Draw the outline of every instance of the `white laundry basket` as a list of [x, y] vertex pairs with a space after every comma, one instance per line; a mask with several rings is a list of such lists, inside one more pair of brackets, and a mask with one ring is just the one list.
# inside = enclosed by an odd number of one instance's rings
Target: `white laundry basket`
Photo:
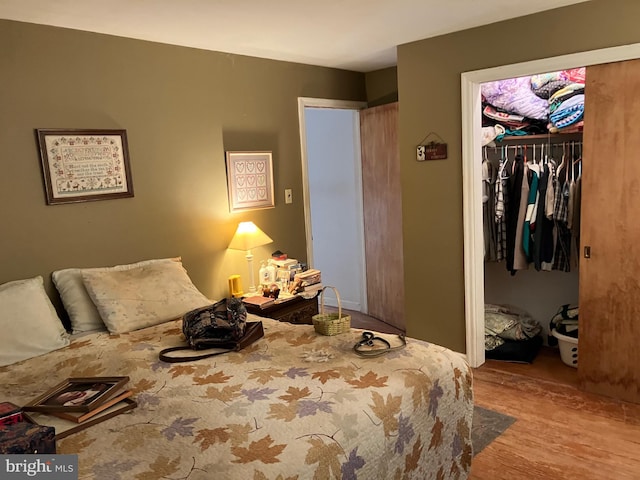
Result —
[[552, 335], [558, 339], [559, 348], [562, 361], [566, 364], [572, 367], [577, 368], [578, 364], [578, 339], [568, 336], [561, 334], [554, 329], [552, 331]]

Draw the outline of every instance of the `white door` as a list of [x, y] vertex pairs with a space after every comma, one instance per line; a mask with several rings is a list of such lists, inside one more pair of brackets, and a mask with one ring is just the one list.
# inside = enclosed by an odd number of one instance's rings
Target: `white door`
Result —
[[[366, 284], [360, 146], [359, 109], [365, 105], [359, 103], [308, 99], [301, 99], [301, 133], [308, 264], [322, 271], [322, 283], [333, 286], [339, 291], [342, 307], [349, 310], [366, 312]], [[338, 306], [332, 291], [327, 291], [324, 298], [325, 305]]]

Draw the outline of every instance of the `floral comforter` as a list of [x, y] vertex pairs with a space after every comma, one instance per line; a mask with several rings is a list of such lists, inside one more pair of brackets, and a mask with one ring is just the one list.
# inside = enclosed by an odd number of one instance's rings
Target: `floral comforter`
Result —
[[[471, 371], [462, 357], [448, 349], [410, 338], [406, 348], [377, 358], [360, 358], [352, 350], [362, 331], [358, 330], [330, 337], [317, 334], [312, 326], [287, 324], [255, 317], [264, 323], [265, 336], [244, 350], [197, 361], [170, 364], [157, 360], [161, 348], [184, 344], [179, 320], [116, 336], [98, 332], [75, 340], [66, 348], [0, 369], [0, 399], [23, 405], [69, 377], [130, 376], [127, 388], [133, 390], [138, 407], [57, 441], [58, 453], [78, 453], [80, 478], [85, 479], [297, 479], [466, 479], [472, 458], [471, 425], [473, 407]], [[383, 335], [394, 343], [393, 335]]]

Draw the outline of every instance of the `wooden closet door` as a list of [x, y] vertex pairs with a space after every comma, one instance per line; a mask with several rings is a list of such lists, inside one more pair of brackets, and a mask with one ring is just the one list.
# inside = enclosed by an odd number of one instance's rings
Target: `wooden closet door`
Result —
[[363, 196], [365, 235], [365, 257], [367, 276], [367, 290], [368, 314], [401, 329], [405, 330], [402, 218], [398, 134], [398, 102], [362, 110], [360, 114], [363, 181]]
[[590, 248], [590, 258], [585, 258], [583, 249], [580, 253], [580, 314], [578, 364], [578, 378], [581, 386], [584, 390], [640, 404], [640, 134], [640, 60], [636, 60], [588, 67], [586, 73], [584, 135], [584, 156], [581, 232], [581, 246]]

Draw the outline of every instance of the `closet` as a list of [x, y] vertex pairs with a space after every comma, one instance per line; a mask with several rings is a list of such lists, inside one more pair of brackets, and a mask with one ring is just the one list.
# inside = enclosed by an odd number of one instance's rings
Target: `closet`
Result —
[[[581, 155], [584, 165], [580, 171], [581, 191], [579, 240], [576, 244], [570, 272], [539, 272], [530, 267], [511, 276], [502, 262], [485, 262], [485, 302], [515, 304], [527, 310], [546, 327], [556, 308], [563, 303], [579, 304], [579, 357], [577, 375], [580, 389], [634, 403], [640, 403], [640, 299], [640, 209], [637, 204], [640, 193], [640, 137], [637, 132], [640, 116], [640, 59], [586, 67], [585, 75], [584, 118]], [[548, 154], [555, 156], [552, 144], [580, 141], [567, 137], [565, 142], [548, 133], [546, 138], [541, 141], [549, 145]], [[534, 137], [527, 139], [511, 139], [506, 141], [525, 143], [533, 141]], [[551, 297], [551, 290], [560, 292], [556, 298]]]
[[[513, 312], [522, 311], [520, 318], [532, 318], [540, 332], [531, 328], [526, 334], [536, 335], [535, 341], [513, 342], [498, 349], [486, 351], [486, 357], [517, 361], [532, 361], [542, 343], [557, 344], [550, 335], [550, 321], [562, 305], [577, 305], [579, 297], [579, 208], [573, 209], [574, 223], [559, 220], [553, 211], [555, 199], [581, 181], [582, 133], [582, 111], [584, 100], [584, 69], [581, 69], [581, 88], [570, 89], [566, 98], [574, 98], [573, 104], [580, 102], [580, 110], [570, 123], [556, 113], [553, 123], [548, 111], [559, 112], [557, 105], [551, 108], [554, 91], [563, 92], [559, 72], [496, 82], [483, 91], [483, 210], [485, 249], [485, 303], [487, 307], [487, 326], [492, 305], [514, 306]], [[503, 183], [506, 206], [501, 207], [496, 203], [499, 183]], [[543, 77], [557, 83], [555, 90], [550, 90], [550, 83], [540, 81]], [[533, 92], [535, 81], [548, 92]], [[564, 87], [576, 84], [577, 80], [564, 78]], [[498, 213], [495, 208], [504, 210], [501, 227]], [[560, 180], [558, 185], [552, 184], [556, 175]], [[565, 368], [558, 353], [558, 365]]]

